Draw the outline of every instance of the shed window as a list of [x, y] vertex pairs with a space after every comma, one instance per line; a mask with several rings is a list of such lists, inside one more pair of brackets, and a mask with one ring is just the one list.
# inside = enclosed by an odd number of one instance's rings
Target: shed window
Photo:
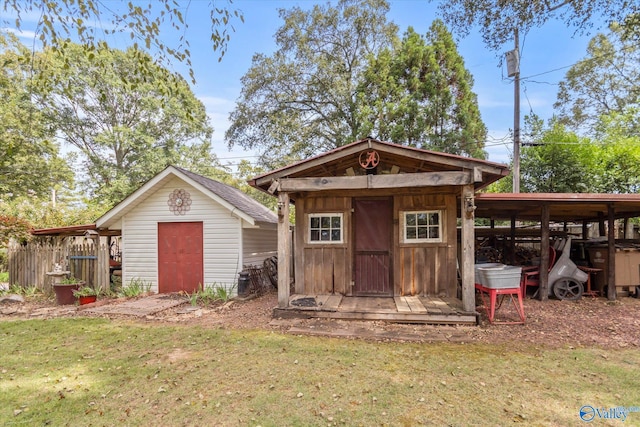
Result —
[[322, 214], [309, 214], [309, 243], [343, 243], [343, 217], [342, 213], [324, 213]]
[[403, 243], [438, 242], [442, 241], [441, 211], [414, 211], [410, 212], [403, 212], [402, 216], [403, 222]]

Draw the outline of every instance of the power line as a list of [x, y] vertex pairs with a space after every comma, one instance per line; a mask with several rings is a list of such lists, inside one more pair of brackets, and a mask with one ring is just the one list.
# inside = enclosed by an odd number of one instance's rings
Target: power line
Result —
[[[603, 54], [595, 57], [585, 58], [578, 60], [572, 64], [563, 66], [549, 70], [523, 77], [520, 78], [520, 80], [529, 80], [532, 78], [537, 77], [570, 68], [582, 62], [589, 62], [599, 60], [605, 58], [612, 54]], [[612, 53], [614, 55], [623, 53], [627, 51], [631, 51], [639, 48], [636, 46], [625, 46], [617, 50]], [[553, 83], [547, 82], [537, 82], [534, 83], [548, 84], [553, 85], [558, 85]], [[513, 79], [502, 79], [505, 80], [509, 83], [513, 81]]]

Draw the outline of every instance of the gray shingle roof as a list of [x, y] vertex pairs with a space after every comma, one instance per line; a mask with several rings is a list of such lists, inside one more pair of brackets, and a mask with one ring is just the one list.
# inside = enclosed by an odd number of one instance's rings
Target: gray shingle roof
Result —
[[239, 190], [231, 186], [197, 174], [182, 168], [173, 166], [175, 169], [223, 199], [227, 202], [251, 217], [258, 222], [273, 223], [277, 223], [277, 215], [266, 207], [251, 197]]

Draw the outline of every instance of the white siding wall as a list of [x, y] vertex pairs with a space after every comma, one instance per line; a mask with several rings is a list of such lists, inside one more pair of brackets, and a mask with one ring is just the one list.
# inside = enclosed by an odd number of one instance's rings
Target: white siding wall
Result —
[[255, 265], [262, 266], [264, 259], [277, 255], [277, 230], [274, 223], [274, 227], [270, 229], [266, 228], [247, 228], [243, 230], [243, 265]]
[[[168, 184], [148, 198], [124, 217], [122, 221], [123, 287], [138, 278], [149, 284], [153, 292], [158, 292], [158, 267], [157, 222], [203, 222], [203, 247], [204, 277], [205, 285], [223, 285], [229, 288], [237, 282], [237, 275], [241, 268], [241, 220], [233, 216], [229, 210], [198, 191], [178, 178], [174, 178]], [[184, 215], [176, 215], [170, 211], [167, 202], [169, 195], [176, 189], [183, 189], [189, 192], [192, 200], [191, 209]]]

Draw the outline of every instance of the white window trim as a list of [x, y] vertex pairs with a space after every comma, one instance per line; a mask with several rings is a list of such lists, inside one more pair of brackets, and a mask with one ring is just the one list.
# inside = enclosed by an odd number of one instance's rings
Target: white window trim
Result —
[[[401, 230], [400, 241], [407, 244], [412, 243], [441, 243], [443, 240], [443, 210], [434, 209], [436, 210], [424, 210], [402, 211], [400, 212]], [[428, 215], [430, 214], [437, 213], [439, 218], [438, 229], [439, 238], [422, 238], [408, 239], [406, 236], [406, 214], [421, 214], [423, 213]]]
[[[343, 213], [334, 212], [332, 213], [326, 213], [311, 213], [307, 214], [307, 243], [315, 245], [320, 244], [320, 245], [324, 244], [325, 245], [329, 244], [331, 245], [344, 244], [344, 217]], [[340, 217], [340, 240], [311, 240], [311, 218], [334, 217]]]

